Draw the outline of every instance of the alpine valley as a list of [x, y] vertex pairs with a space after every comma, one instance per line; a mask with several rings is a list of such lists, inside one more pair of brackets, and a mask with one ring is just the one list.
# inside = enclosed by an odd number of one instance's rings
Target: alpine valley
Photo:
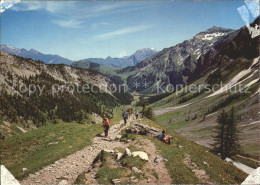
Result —
[[[137, 50], [134, 54], [120, 58], [88, 58], [77, 61], [73, 61], [58, 55], [44, 54], [35, 50], [18, 49], [9, 45], [1, 45], [0, 77], [1, 91], [0, 99], [1, 133], [1, 161], [22, 184], [94, 184], [129, 184], [133, 183], [148, 184], [239, 184], [259, 166], [259, 129], [260, 125], [259, 88], [260, 56], [259, 35], [253, 39], [246, 26], [236, 30], [214, 26], [197, 34], [192, 38], [160, 51], [150, 48]], [[213, 150], [220, 114], [223, 110], [232, 115], [239, 131], [240, 151], [227, 162], [211, 151]], [[172, 145], [162, 144], [154, 135], [165, 129], [172, 138]], [[111, 125], [109, 138], [103, 138], [102, 118], [105, 114], [111, 121]], [[130, 109], [136, 113], [141, 113], [139, 118], [131, 115], [126, 126], [122, 120], [122, 111]], [[259, 25], [259, 16], [250, 26]]]

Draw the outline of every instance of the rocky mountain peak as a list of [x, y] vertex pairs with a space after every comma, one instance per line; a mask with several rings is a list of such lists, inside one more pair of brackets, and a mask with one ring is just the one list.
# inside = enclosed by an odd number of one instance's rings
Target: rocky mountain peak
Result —
[[133, 62], [134, 66], [135, 65], [145, 59], [155, 54], [156, 53], [158, 52], [153, 48], [145, 48], [143, 49], [137, 50], [134, 54], [130, 56], [130, 58]]
[[226, 28], [224, 28], [220, 27], [214, 26], [210, 28], [205, 31], [199, 33], [194, 36], [195, 39], [210, 40], [211, 40], [218, 37], [223, 36], [234, 31], [234, 30]]

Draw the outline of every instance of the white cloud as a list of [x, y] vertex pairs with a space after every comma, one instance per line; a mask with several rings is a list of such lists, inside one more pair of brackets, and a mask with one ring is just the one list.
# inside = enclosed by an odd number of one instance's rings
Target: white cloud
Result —
[[18, 6], [14, 6], [13, 9], [13, 10], [18, 11], [29, 11], [44, 10], [51, 13], [56, 14], [57, 12], [57, 14], [65, 10], [65, 9], [72, 8], [72, 7], [75, 3], [76, 2], [71, 2], [67, 1], [63, 2], [64, 1], [46, 1], [48, 2], [42, 1], [22, 1]]
[[[71, 28], [80, 28], [85, 21], [90, 18], [95, 17], [102, 15], [118, 13], [123, 11], [125, 12], [135, 10], [140, 7], [133, 3], [123, 2], [97, 2], [93, 4], [92, 2], [86, 2], [76, 1], [24, 1], [15, 6], [12, 7], [12, 10], [19, 11], [33, 11], [42, 10], [47, 12], [55, 16], [54, 20], [52, 22], [62, 27]], [[92, 24], [91, 27], [96, 28], [100, 26], [108, 25], [108, 23], [102, 22], [100, 23]], [[119, 32], [114, 34], [120, 34]], [[105, 34], [104, 37], [108, 37]], [[125, 30], [127, 31], [132, 31], [131, 30]]]
[[105, 26], [110, 24], [106, 22], [101, 22], [99, 23], [95, 23], [91, 24], [91, 27], [95, 29], [101, 26]]
[[97, 13], [107, 11], [109, 11], [120, 8], [126, 5], [127, 4], [120, 2], [122, 3], [110, 4], [101, 4], [94, 7], [93, 6], [92, 12], [95, 13], [95, 12]]
[[16, 11], [29, 11], [38, 10], [43, 8], [45, 7], [41, 5], [43, 5], [42, 2], [36, 1], [31, 1], [29, 2], [23, 2], [18, 5], [20, 6], [14, 6], [12, 9]]
[[97, 35], [94, 37], [99, 38], [105, 38], [112, 37], [114, 36], [127, 34], [136, 32], [145, 30], [146, 29], [150, 27], [151, 26], [140, 25], [142, 26], [128, 27], [124, 28], [110, 32], [103, 34]]
[[52, 22], [62, 27], [73, 28], [81, 28], [82, 23], [83, 23], [82, 21], [74, 20], [55, 20]]

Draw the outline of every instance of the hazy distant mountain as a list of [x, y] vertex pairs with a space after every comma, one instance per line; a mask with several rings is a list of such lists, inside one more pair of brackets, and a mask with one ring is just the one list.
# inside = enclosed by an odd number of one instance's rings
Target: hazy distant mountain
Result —
[[136, 52], [129, 57], [133, 62], [133, 65], [135, 65], [145, 59], [157, 53], [157, 51], [155, 49], [151, 48], [146, 48], [138, 50]]
[[[102, 58], [93, 58], [83, 59], [76, 62], [83, 62], [88, 61], [103, 65], [109, 67], [119, 67], [121, 68], [129, 66], [133, 66], [145, 59], [153, 55], [158, 52], [155, 49], [151, 48], [145, 48], [137, 51], [133, 54], [131, 56], [127, 56], [120, 58], [114, 58], [108, 57], [104, 59]], [[66, 58], [59, 56], [60, 55], [44, 54], [42, 53], [33, 49], [27, 50], [23, 48], [22, 49], [16, 48], [12, 46], [3, 44], [1, 44], [0, 47], [1, 50], [7, 53], [26, 58], [30, 58], [34, 60], [39, 60], [47, 64], [65, 64], [70, 65], [74, 62]]]
[[121, 58], [116, 58], [108, 57], [104, 59], [102, 58], [89, 58], [77, 61], [78, 62], [83, 62], [88, 61], [100, 64], [105, 66], [112, 67], [118, 67], [122, 68], [124, 67], [133, 66], [137, 64], [143, 60], [157, 53], [157, 52], [155, 49], [151, 48], [146, 48], [138, 50], [135, 53], [130, 56], [126, 56]]
[[39, 60], [45, 63], [50, 64], [65, 64], [69, 65], [72, 64], [73, 61], [70, 60], [66, 58], [64, 58], [58, 55], [46, 54], [44, 54], [33, 49], [28, 50], [21, 48], [23, 49], [20, 49], [13, 47], [9, 45], [2, 45], [1, 43], [0, 48], [1, 50], [7, 53], [22, 57], [26, 58], [30, 58], [34, 60]]

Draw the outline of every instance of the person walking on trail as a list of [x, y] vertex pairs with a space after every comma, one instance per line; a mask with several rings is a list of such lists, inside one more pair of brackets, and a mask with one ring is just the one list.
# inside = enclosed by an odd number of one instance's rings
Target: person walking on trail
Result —
[[124, 111], [122, 115], [122, 116], [124, 120], [124, 124], [126, 125], [128, 117], [128, 115], [126, 111]]
[[104, 129], [105, 137], [108, 137], [108, 133], [110, 125], [110, 119], [107, 118], [105, 114], [103, 117], [103, 125]]
[[166, 132], [164, 129], [160, 135], [159, 134], [159, 139], [167, 144], [169, 144], [170, 146], [171, 142], [171, 136], [167, 136], [166, 133]]
[[136, 119], [138, 119], [139, 115], [137, 110], [135, 114]]

